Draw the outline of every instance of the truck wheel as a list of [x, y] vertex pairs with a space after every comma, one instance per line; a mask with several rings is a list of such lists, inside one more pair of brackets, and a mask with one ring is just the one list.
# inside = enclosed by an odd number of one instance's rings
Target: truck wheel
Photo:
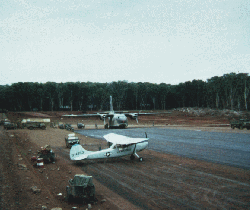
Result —
[[243, 130], [243, 126], [240, 126], [240, 130]]
[[42, 130], [45, 130], [47, 128], [44, 126], [43, 125]]
[[73, 195], [69, 195], [68, 198], [68, 202], [73, 202], [73, 198], [74, 200]]
[[33, 127], [29, 127], [30, 131], [31, 130], [35, 129]]

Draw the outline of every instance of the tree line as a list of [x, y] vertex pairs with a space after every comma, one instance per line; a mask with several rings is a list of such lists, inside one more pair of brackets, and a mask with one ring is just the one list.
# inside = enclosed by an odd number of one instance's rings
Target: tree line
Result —
[[109, 110], [109, 96], [113, 96], [113, 104], [114, 110], [163, 110], [181, 107], [207, 107], [220, 109], [243, 110], [249, 110], [249, 100], [250, 78], [247, 73], [230, 73], [219, 77], [217, 76], [211, 78], [206, 81], [198, 80], [189, 81], [176, 85], [164, 84], [166, 83], [157, 84], [145, 82], [129, 83], [126, 81], [120, 81], [108, 83], [78, 82], [55, 83], [55, 82], [38, 83], [28, 82], [20, 82], [9, 85], [0, 85], [0, 109], [12, 111], [50, 111], [69, 110], [74, 111], [105, 110]]

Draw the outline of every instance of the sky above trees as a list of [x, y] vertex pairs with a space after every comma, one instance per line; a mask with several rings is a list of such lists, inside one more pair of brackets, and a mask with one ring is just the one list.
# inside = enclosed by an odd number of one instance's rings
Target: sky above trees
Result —
[[0, 61], [1, 65], [0, 78], [0, 85], [10, 84], [18, 82], [40, 82], [44, 83], [48, 81], [57, 82], [109, 82], [123, 80], [130, 82], [145, 82], [175, 84], [196, 79], [206, 80], [214, 76], [221, 76], [230, 72], [241, 73], [250, 73], [250, 2], [246, 0], [157, 0], [152, 1], [146, 0], [133, 1], [111, 0], [92, 1], [88, 0], [45, 0], [41, 1], [19, 0], [0, 0]]

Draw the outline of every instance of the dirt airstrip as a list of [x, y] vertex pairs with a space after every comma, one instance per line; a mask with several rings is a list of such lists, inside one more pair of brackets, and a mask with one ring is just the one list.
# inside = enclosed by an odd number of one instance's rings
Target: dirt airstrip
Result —
[[[74, 207], [81, 209], [88, 209], [88, 203], [68, 203], [64, 198], [69, 179], [73, 178], [75, 174], [93, 174], [96, 191], [97, 202], [91, 205], [91, 209], [185, 209], [189, 208], [196, 209], [245, 209], [250, 208], [249, 200], [250, 192], [250, 172], [247, 170], [180, 157], [146, 150], [142, 152], [143, 157], [147, 157], [147, 161], [141, 163], [130, 161], [129, 157], [107, 162], [101, 161], [94, 161], [81, 165], [76, 165], [69, 160], [69, 149], [66, 148], [64, 139], [70, 132], [65, 130], [49, 127], [45, 130], [35, 130], [21, 129], [4, 131], [1, 125], [0, 130], [0, 159], [0, 180], [1, 184], [0, 191], [0, 209], [50, 209], [58, 207], [65, 210]], [[196, 129], [226, 132], [239, 132], [250, 133], [246, 130], [230, 130], [228, 118], [198, 117], [182, 115], [162, 115], [157, 117], [147, 116], [139, 117], [139, 125], [130, 120], [129, 125], [134, 127], [149, 126], [166, 126], [166, 128], [185, 129]], [[45, 164], [44, 168], [34, 168], [30, 158], [43, 146], [50, 144], [56, 154], [56, 163]], [[76, 123], [80, 121], [86, 125], [86, 129], [95, 129], [95, 123], [99, 128], [103, 128], [103, 122], [97, 119], [92, 120], [88, 119], [61, 118], [59, 113], [38, 113], [34, 117], [50, 118], [54, 122], [70, 122], [76, 129]], [[78, 135], [82, 143], [91, 150], [97, 150], [100, 146], [105, 149], [106, 143], [100, 140]], [[31, 117], [30, 113], [9, 113], [8, 118], [13, 121], [20, 117]], [[36, 187], [41, 191], [37, 192], [32, 191], [31, 187]], [[153, 186], [158, 186], [157, 191]]]

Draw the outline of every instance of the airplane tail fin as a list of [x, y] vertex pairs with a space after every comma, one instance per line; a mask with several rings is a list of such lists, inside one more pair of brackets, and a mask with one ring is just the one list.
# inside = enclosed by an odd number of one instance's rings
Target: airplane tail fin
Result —
[[115, 111], [113, 109], [112, 96], [110, 96], [110, 112], [113, 113]]
[[76, 144], [72, 146], [70, 152], [70, 159], [73, 160], [82, 160], [87, 158], [88, 156], [89, 151], [85, 150], [80, 144]]

